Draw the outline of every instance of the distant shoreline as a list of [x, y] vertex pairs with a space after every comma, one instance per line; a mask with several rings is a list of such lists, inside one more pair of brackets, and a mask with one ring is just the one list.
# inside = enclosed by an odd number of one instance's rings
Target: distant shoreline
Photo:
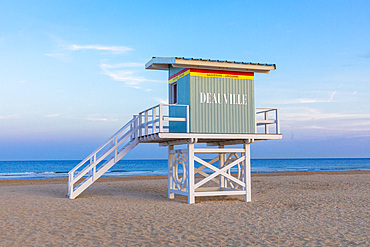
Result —
[[[350, 170], [346, 171], [328, 171], [306, 172], [282, 172], [260, 173], [256, 172], [252, 174], [252, 180], [254, 176], [255, 177], [280, 176], [295, 176], [322, 175], [346, 175], [365, 174], [369, 174], [370, 170]], [[41, 178], [35, 179], [18, 179], [0, 180], [0, 186], [13, 185], [38, 184], [53, 184], [68, 183], [68, 178]], [[110, 182], [121, 181], [144, 180], [156, 180], [167, 179], [167, 175], [160, 175], [156, 176], [132, 176], [112, 177], [102, 177], [97, 180], [97, 182]]]

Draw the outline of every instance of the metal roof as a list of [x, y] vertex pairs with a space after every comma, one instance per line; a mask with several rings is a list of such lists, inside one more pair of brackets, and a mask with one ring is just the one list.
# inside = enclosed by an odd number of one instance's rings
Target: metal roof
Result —
[[268, 73], [272, 70], [276, 69], [276, 64], [266, 64], [246, 62], [242, 62], [223, 60], [216, 60], [197, 58], [171, 57], [153, 57], [145, 66], [146, 69], [163, 70], [168, 70], [170, 66], [182, 68], [189, 68], [208, 69], [219, 70], [234, 71], [251, 72], [264, 73]]

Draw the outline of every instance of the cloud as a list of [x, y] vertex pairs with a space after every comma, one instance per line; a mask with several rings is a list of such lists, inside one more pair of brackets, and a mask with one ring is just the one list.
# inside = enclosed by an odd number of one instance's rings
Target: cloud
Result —
[[154, 98], [154, 100], [155, 100], [161, 104], [168, 104], [168, 100], [163, 98]]
[[295, 108], [297, 109], [289, 108], [285, 108], [281, 114], [281, 119], [285, 121], [303, 121], [318, 120], [339, 119], [350, 119], [354, 120], [363, 119], [370, 119], [370, 114], [356, 114], [334, 113], [326, 113], [316, 109], [312, 108]]
[[[104, 63], [99, 65], [102, 70], [104, 74], [112, 78], [113, 80], [118, 81], [124, 82], [127, 86], [138, 89], [143, 89], [142, 86], [143, 83], [151, 82], [158, 83], [162, 83], [165, 81], [147, 79], [147, 78], [138, 75], [139, 71], [134, 70], [133, 68], [142, 66], [142, 64], [136, 63], [122, 63], [110, 65], [111, 64], [104, 64]], [[145, 89], [143, 90], [147, 90], [149, 89]]]
[[308, 98], [304, 98], [292, 99], [284, 100], [280, 102], [273, 102], [276, 104], [280, 104], [284, 105], [291, 104], [305, 104], [322, 103], [326, 103], [333, 102], [334, 96], [338, 93], [335, 91], [333, 91], [330, 95], [329, 99]]
[[111, 122], [118, 121], [118, 119], [112, 118], [85, 118], [85, 120], [92, 121], [96, 122], [96, 121]]
[[0, 119], [14, 119], [19, 117], [19, 115], [17, 114], [12, 114], [10, 115], [5, 115], [1, 116], [0, 114]]
[[48, 118], [53, 118], [58, 117], [61, 115], [59, 114], [51, 114], [44, 116]]
[[84, 50], [92, 50], [110, 52], [116, 54], [120, 54], [128, 52], [133, 50], [132, 48], [125, 46], [105, 46], [97, 44], [91, 45], [79, 45], [73, 44], [69, 46], [68, 45], [68, 49], [73, 51]]

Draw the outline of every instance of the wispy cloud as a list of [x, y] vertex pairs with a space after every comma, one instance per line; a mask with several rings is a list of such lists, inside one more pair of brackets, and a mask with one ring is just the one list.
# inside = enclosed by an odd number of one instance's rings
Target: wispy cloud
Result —
[[335, 113], [331, 113], [323, 112], [317, 109], [311, 108], [298, 108], [292, 109], [287, 108], [285, 109], [284, 109], [282, 114], [281, 119], [285, 121], [307, 121], [314, 120], [343, 119], [351, 119], [355, 120], [362, 119], [370, 119], [370, 114], [357, 114]]
[[143, 89], [142, 86], [143, 83], [152, 82], [158, 83], [162, 83], [164, 81], [154, 80], [148, 79], [144, 77], [138, 75], [139, 73], [140, 72], [131, 68], [140, 67], [144, 65], [137, 63], [122, 63], [110, 65], [111, 64], [105, 64], [103, 63], [99, 65], [104, 74], [112, 78], [113, 80], [118, 81], [124, 82], [126, 86], [132, 87], [138, 89]]
[[112, 53], [116, 54], [120, 54], [128, 52], [133, 50], [132, 48], [125, 46], [105, 46], [97, 44], [89, 45], [81, 45], [73, 44], [67, 47], [69, 48], [67, 49], [75, 51], [82, 50], [88, 50], [103, 51]]
[[326, 99], [320, 98], [322, 99], [315, 97], [317, 98], [305, 98], [291, 99], [283, 100], [280, 102], [275, 102], [275, 104], [280, 104], [284, 105], [291, 104], [305, 104], [322, 103], [326, 103], [333, 102], [334, 97], [337, 93], [338, 92], [335, 91], [331, 92], [330, 97]]
[[155, 100], [161, 104], [168, 104], [168, 100], [163, 98], [154, 98], [154, 100]]
[[17, 114], [12, 114], [10, 115], [3, 115], [1, 116], [0, 114], [0, 119], [12, 119], [19, 118], [19, 115]]
[[99, 119], [99, 117], [91, 118], [87, 117], [89, 118], [85, 118], [85, 120], [97, 122], [95, 121], [110, 122], [118, 121], [118, 119], [112, 118], [104, 118], [100, 117]]
[[53, 118], [58, 117], [61, 115], [57, 113], [55, 114], [51, 114], [44, 116], [47, 118]]

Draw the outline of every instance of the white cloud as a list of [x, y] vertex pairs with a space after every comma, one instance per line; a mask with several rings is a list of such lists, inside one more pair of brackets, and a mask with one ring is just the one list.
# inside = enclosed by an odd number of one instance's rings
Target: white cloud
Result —
[[48, 118], [53, 118], [58, 117], [61, 115], [59, 114], [51, 114], [44, 116]]
[[[165, 81], [154, 80], [148, 79], [144, 77], [138, 75], [138, 71], [133, 70], [128, 68], [141, 67], [142, 64], [136, 63], [124, 63], [109, 65], [111, 64], [106, 64], [102, 63], [104, 64], [100, 64], [100, 68], [102, 69], [104, 74], [107, 75], [113, 79], [113, 80], [118, 81], [124, 82], [127, 86], [132, 87], [138, 89], [142, 89], [142, 84], [148, 82], [161, 83]], [[143, 90], [148, 90], [147, 88]]]
[[97, 122], [95, 121], [111, 122], [118, 121], [118, 119], [112, 118], [101, 118], [98, 117], [94, 118], [86, 118], [84, 119], [89, 121], [93, 121]]
[[0, 116], [0, 119], [14, 119], [19, 117], [19, 115], [17, 114], [13, 114], [9, 115], [6, 115]]
[[336, 119], [370, 119], [370, 114], [357, 114], [335, 113], [326, 113], [314, 108], [284, 108], [284, 110], [282, 110], [281, 117], [284, 121], [304, 121], [315, 120]]
[[75, 51], [82, 50], [89, 50], [104, 51], [113, 53], [118, 54], [126, 53], [126, 52], [134, 50], [132, 48], [125, 46], [105, 46], [97, 44], [91, 45], [78, 45], [74, 44], [67, 47], [69, 48], [67, 49]]
[[285, 100], [278, 102], [274, 102], [274, 104], [280, 104], [284, 105], [291, 104], [304, 104], [321, 103], [326, 103], [333, 102], [334, 96], [338, 93], [335, 91], [333, 91], [328, 99], [318, 99], [317, 97], [315, 98], [305, 98], [291, 99]]
[[154, 100], [155, 100], [161, 104], [168, 104], [168, 100], [163, 98], [154, 98]]

